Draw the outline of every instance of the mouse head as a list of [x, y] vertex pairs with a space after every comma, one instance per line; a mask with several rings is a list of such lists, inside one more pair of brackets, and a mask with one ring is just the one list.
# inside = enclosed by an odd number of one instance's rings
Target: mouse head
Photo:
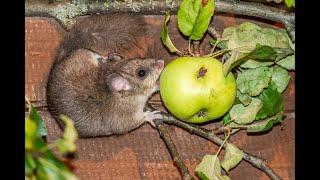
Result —
[[124, 60], [120, 62], [113, 72], [109, 73], [106, 79], [108, 87], [111, 91], [115, 93], [134, 94], [138, 94], [150, 96], [159, 89], [159, 85], [158, 80], [160, 74], [164, 67], [164, 60], [148, 59], [144, 59], [136, 58], [129, 60]]

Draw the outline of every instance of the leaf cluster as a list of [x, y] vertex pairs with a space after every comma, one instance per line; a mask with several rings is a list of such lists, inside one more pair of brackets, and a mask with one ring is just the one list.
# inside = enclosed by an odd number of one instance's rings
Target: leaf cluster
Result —
[[[223, 55], [226, 59], [223, 64], [223, 70], [225, 77], [230, 73], [236, 74], [237, 93], [235, 103], [221, 121], [223, 125], [232, 129], [231, 134], [234, 134], [241, 129], [245, 129], [248, 133], [258, 133], [270, 131], [274, 125], [283, 123], [284, 117], [284, 99], [282, 94], [287, 87], [291, 77], [289, 71], [295, 70], [295, 46], [288, 35], [285, 29], [265, 28], [249, 22], [245, 22], [239, 25], [225, 28], [220, 39], [211, 38], [210, 43], [213, 47], [211, 53], [204, 56], [216, 57]], [[214, 12], [214, 0], [203, 1], [199, 0], [183, 0], [179, 8], [177, 16], [178, 21], [177, 26], [184, 36], [189, 37], [189, 42], [201, 40], [208, 28]], [[205, 155], [200, 164], [196, 167], [196, 172], [200, 179], [212, 179], [225, 180], [230, 178], [226, 175], [221, 175], [221, 167], [228, 173], [230, 169], [234, 168], [243, 159], [243, 152], [238, 148], [230, 143], [226, 144], [226, 152], [222, 162], [219, 161], [218, 154], [212, 155]], [[167, 24], [170, 18], [170, 14], [168, 12], [165, 17], [161, 37], [163, 43], [170, 51], [179, 55], [184, 55], [174, 45], [169, 36]], [[295, 1], [286, 0], [285, 3], [290, 7], [295, 6]], [[220, 49], [215, 52], [216, 48]], [[194, 53], [189, 52], [189, 55]]]
[[45, 136], [47, 136], [47, 132], [45, 124], [42, 117], [36, 109], [29, 102], [29, 111], [27, 116], [25, 120], [25, 179], [30, 180], [40, 179], [65, 180], [65, 179], [72, 180], [76, 180], [76, 177], [63, 162], [59, 157], [52, 152], [53, 148], [57, 148], [57, 151], [61, 153], [62, 155], [75, 152], [76, 148], [75, 142], [78, 137], [78, 135], [73, 125], [73, 123], [68, 117], [64, 116], [60, 116], [60, 119], [66, 124], [65, 129], [62, 137], [58, 139], [52, 143], [47, 143], [45, 140]]

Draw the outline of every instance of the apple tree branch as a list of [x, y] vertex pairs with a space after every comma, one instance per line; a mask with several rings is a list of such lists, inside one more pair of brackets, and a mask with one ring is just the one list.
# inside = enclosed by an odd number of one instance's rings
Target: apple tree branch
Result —
[[157, 129], [159, 133], [166, 145], [169, 150], [171, 156], [175, 164], [178, 168], [182, 175], [183, 180], [191, 180], [193, 179], [189, 172], [188, 168], [186, 166], [182, 160], [177, 150], [177, 149], [170, 136], [166, 129], [162, 120], [155, 120], [154, 122]]
[[[223, 139], [216, 135], [218, 134], [225, 130], [226, 129], [218, 128], [217, 131], [213, 130], [209, 130], [194, 124], [189, 124], [184, 122], [177, 119], [169, 113], [161, 112], [163, 119], [161, 120], [155, 120], [155, 124], [164, 123], [176, 126], [181, 128], [187, 131], [192, 134], [196, 134], [197, 135], [213, 142], [219, 146], [223, 144]], [[243, 159], [248, 162], [253, 166], [257, 168], [263, 172], [272, 180], [281, 180], [282, 178], [277, 175], [266, 163], [265, 160], [251, 154], [243, 150], [244, 154]], [[171, 153], [177, 151], [175, 146], [170, 145], [170, 146], [167, 145], [171, 155], [175, 162], [175, 159], [179, 161], [179, 163], [183, 163], [178, 153]], [[162, 136], [163, 140], [167, 143], [169, 141], [170, 143], [170, 136]], [[154, 111], [155, 109], [154, 108], [147, 104], [146, 108], [150, 111]], [[181, 165], [177, 167], [179, 168], [180, 172], [183, 172], [184, 170], [185, 165]], [[158, 130], [160, 134], [160, 136], [163, 131], [166, 135], [166, 132], [158, 128], [159, 125], [156, 125]], [[222, 147], [224, 148], [227, 146], [225, 145]], [[163, 128], [165, 127], [161, 126], [159, 126]]]
[[[199, 136], [209, 140], [220, 146], [223, 142], [223, 141], [220, 137], [216, 135], [217, 132], [210, 130], [208, 130], [199, 126], [193, 124], [189, 124], [181, 121], [177, 119], [171, 115], [167, 113], [162, 113], [163, 117], [163, 121], [164, 123], [174, 125], [179, 127], [187, 131], [192, 134], [195, 134]], [[243, 159], [248, 162], [253, 166], [264, 172], [270, 179], [275, 180], [279, 180], [283, 179], [281, 178], [266, 164], [265, 160], [262, 159], [247, 152], [246, 153], [243, 149], [244, 155]]]
[[[80, 0], [62, 0], [58, 2], [48, 3], [48, 1], [40, 0], [25, 0], [25, 16], [46, 16], [53, 17], [60, 21], [65, 28], [70, 28], [74, 22], [74, 17], [93, 14], [99, 14], [117, 12], [134, 12], [142, 14], [165, 14], [166, 11], [171, 11], [172, 13], [176, 13], [181, 2], [181, 0], [169, 0], [165, 1], [161, 0], [152, 0], [126, 1], [108, 1], [105, 3], [100, 1]], [[278, 22], [281, 22], [286, 28], [292, 40], [295, 41], [295, 13], [290, 12], [273, 7], [267, 6], [260, 3], [238, 1], [216, 0], [215, 5], [215, 12], [222, 13], [229, 13], [238, 15], [242, 15], [260, 18]]]

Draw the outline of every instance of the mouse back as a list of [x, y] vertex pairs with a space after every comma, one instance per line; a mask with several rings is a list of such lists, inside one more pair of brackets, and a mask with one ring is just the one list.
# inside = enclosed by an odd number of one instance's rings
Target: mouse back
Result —
[[97, 53], [103, 56], [107, 56], [112, 53], [116, 53], [121, 54], [125, 57], [135, 57], [144, 54], [140, 51], [145, 48], [143, 47], [143, 43], [140, 42], [143, 38], [146, 31], [146, 22], [142, 16], [134, 15], [131, 13], [112, 13], [114, 14], [98, 15], [90, 16], [79, 18], [73, 27], [69, 32], [65, 39], [61, 45], [58, 51], [58, 56], [56, 57], [56, 61], [60, 61], [71, 54], [75, 50], [83, 48], [84, 49], [88, 49]]

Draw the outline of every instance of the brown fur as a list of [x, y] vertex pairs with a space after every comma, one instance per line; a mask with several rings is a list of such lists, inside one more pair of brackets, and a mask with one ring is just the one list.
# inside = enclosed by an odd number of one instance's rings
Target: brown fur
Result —
[[69, 55], [75, 50], [82, 48], [91, 50], [103, 56], [105, 56], [112, 52], [122, 54], [126, 59], [129, 56], [134, 57], [138, 55], [133, 52], [143, 48], [140, 41], [144, 36], [146, 32], [146, 23], [143, 18], [144, 17], [129, 13], [114, 13], [116, 14], [100, 15], [84, 17], [78, 20], [74, 26], [70, 31], [62, 44], [61, 44], [56, 61], [59, 61]]
[[[77, 23], [75, 27], [70, 33], [61, 47], [50, 73], [47, 86], [47, 98], [48, 108], [52, 115], [57, 119], [58, 115], [64, 114], [70, 117], [74, 122], [80, 137], [90, 137], [124, 133], [139, 127], [145, 120], [144, 106], [149, 97], [157, 90], [156, 82], [163, 67], [159, 68], [159, 62], [153, 59], [143, 59], [136, 58], [129, 60], [125, 59], [116, 61], [108, 61], [96, 60], [98, 55], [106, 56], [111, 53], [115, 52], [123, 55], [137, 45], [137, 40], [141, 35], [141, 29], [144, 29], [143, 23], [138, 17], [118, 14], [117, 16], [113, 15], [102, 16], [87, 18]], [[108, 78], [112, 74], [117, 74], [129, 81], [133, 89], [124, 91], [114, 91], [110, 85]], [[143, 67], [149, 70], [149, 74], [143, 79], [137, 77], [136, 70]], [[100, 36], [92, 36], [92, 32], [97, 32]]]

